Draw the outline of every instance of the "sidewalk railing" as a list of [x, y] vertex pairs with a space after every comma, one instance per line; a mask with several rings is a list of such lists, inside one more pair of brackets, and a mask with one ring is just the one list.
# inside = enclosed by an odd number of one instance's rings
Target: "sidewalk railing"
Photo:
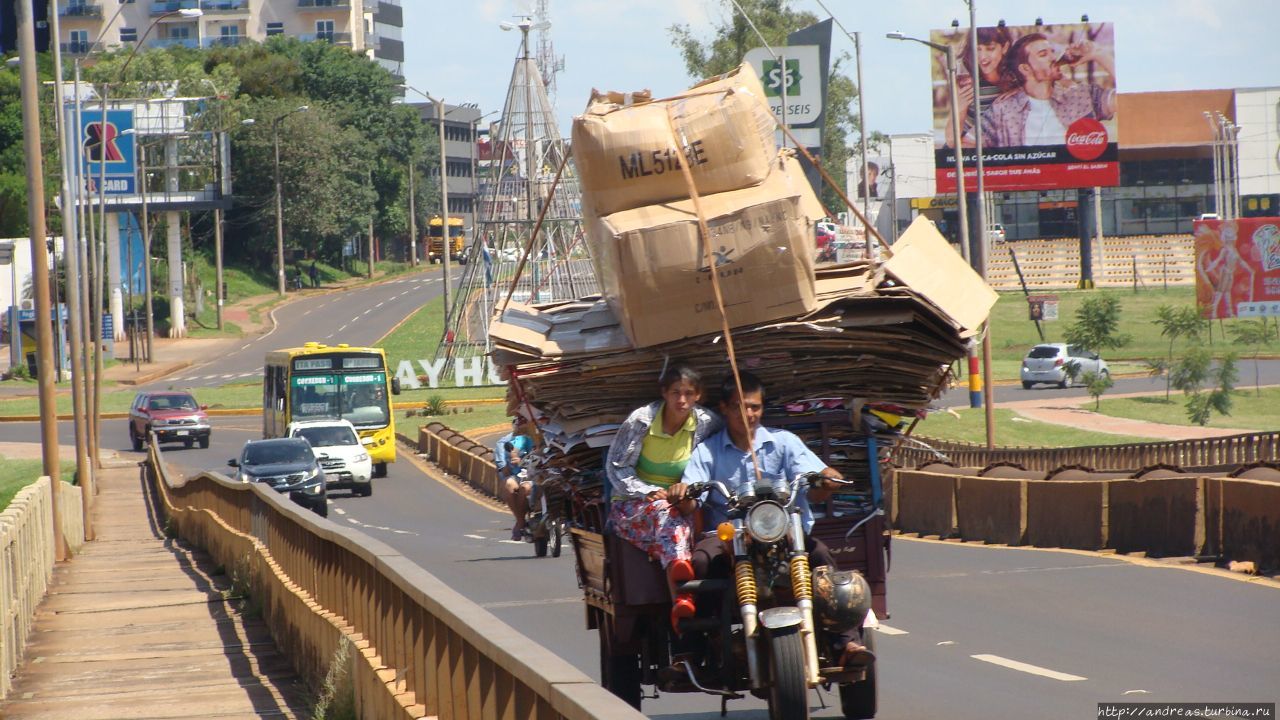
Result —
[[80, 487], [61, 482], [55, 484], [45, 475], [19, 491], [0, 515], [0, 700], [6, 698], [11, 689], [11, 680], [21, 661], [30, 631], [34, 625], [37, 607], [46, 594], [55, 563], [52, 492], [59, 492], [60, 523], [71, 553], [77, 552], [83, 544], [84, 528]]
[[[1280, 432], [1260, 432], [1223, 437], [1161, 442], [1055, 448], [999, 447], [989, 450], [984, 445], [938, 440], [923, 437], [919, 439], [954, 465], [984, 467], [996, 462], [1017, 462], [1029, 470], [1047, 471], [1067, 465], [1082, 465], [1098, 470], [1134, 470], [1159, 464], [1173, 465], [1183, 468], [1216, 468], [1277, 459], [1280, 448]], [[939, 456], [927, 448], [902, 446], [895, 455], [895, 463], [904, 467], [916, 467], [936, 461]]]
[[260, 484], [235, 482], [212, 472], [181, 480], [170, 478], [153, 441], [145, 468], [171, 524], [181, 537], [204, 548], [229, 571], [247, 579], [250, 594], [281, 651], [313, 687], [319, 687], [333, 667], [340, 647], [348, 640], [356, 650], [348, 667], [361, 717], [382, 719], [436, 717], [445, 720], [481, 717], [549, 719], [628, 718], [644, 717], [558, 656], [539, 646], [386, 545], [362, 533], [325, 521]]
[[498, 484], [492, 449], [482, 445], [438, 422], [432, 422], [420, 427], [418, 443], [419, 452], [424, 454], [448, 473], [459, 477], [473, 487], [493, 497], [500, 498], [502, 494]]

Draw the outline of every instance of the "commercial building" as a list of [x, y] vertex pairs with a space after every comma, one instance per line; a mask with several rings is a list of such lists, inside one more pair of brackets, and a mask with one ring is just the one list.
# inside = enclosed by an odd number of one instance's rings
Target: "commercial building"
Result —
[[[305, 41], [319, 40], [345, 46], [369, 55], [397, 76], [402, 78], [403, 44], [401, 37], [404, 16], [398, 0], [66, 0], [59, 4], [60, 48], [65, 55], [84, 55], [96, 49], [89, 46], [101, 35], [103, 47], [117, 47], [143, 43], [146, 49], [179, 45], [193, 48], [237, 45], [247, 40], [260, 41], [275, 35], [289, 35]], [[201, 9], [199, 17], [180, 16], [179, 10]], [[157, 27], [146, 35], [147, 28], [158, 19]]]
[[[475, 104], [452, 105], [445, 103], [444, 108], [445, 162], [448, 182], [449, 212], [452, 217], [462, 217], [469, 236], [475, 222], [475, 212], [478, 184], [476, 172], [478, 159], [477, 126], [484, 114]], [[435, 104], [428, 102], [409, 104], [417, 110], [424, 123], [433, 128], [440, 127]]]
[[[1213, 126], [1205, 114], [1222, 117], [1238, 127], [1238, 170], [1233, 173], [1238, 184], [1242, 216], [1280, 216], [1280, 87], [1262, 88], [1120, 93], [1118, 99], [1120, 185], [1100, 189], [1102, 232], [1108, 236], [1190, 234], [1193, 221], [1203, 213], [1220, 213], [1215, 186]], [[1078, 236], [1079, 195], [1075, 189], [990, 193], [988, 218], [1004, 226], [1008, 240]], [[910, 195], [898, 192], [899, 226], [903, 227], [921, 213], [951, 228], [956, 224], [954, 195]]]

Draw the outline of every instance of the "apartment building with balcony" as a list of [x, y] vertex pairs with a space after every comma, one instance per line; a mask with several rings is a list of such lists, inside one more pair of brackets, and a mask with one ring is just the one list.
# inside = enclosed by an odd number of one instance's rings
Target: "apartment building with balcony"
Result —
[[[401, 39], [403, 16], [398, 0], [64, 0], [59, 4], [60, 48], [65, 55], [85, 55], [94, 50], [143, 43], [145, 49], [179, 45], [194, 48], [236, 45], [247, 40], [262, 42], [273, 35], [289, 35], [305, 41], [326, 41], [364, 52], [397, 75], [402, 77], [403, 47]], [[199, 17], [183, 15], [180, 10], [201, 10]], [[101, 36], [100, 47], [92, 47], [93, 41]]]
[[[456, 105], [446, 103], [444, 107], [445, 173], [448, 182], [449, 210], [451, 216], [463, 218], [465, 227], [473, 229], [475, 222], [476, 197], [478, 191], [476, 169], [478, 159], [477, 140], [478, 124], [485, 115], [474, 104]], [[434, 129], [440, 128], [435, 104], [428, 101], [408, 104], [417, 110], [423, 123]]]

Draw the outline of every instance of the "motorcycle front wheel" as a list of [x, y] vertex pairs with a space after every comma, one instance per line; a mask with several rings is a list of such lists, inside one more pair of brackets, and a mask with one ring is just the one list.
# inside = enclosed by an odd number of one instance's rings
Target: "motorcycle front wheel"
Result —
[[770, 636], [770, 661], [772, 681], [769, 697], [769, 713], [771, 720], [808, 720], [809, 714], [805, 673], [804, 648], [799, 627], [793, 627], [774, 632]]

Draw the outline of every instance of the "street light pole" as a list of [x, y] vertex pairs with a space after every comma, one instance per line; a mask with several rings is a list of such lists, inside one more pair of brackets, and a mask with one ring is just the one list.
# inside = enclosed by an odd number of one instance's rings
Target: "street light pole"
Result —
[[445, 327], [447, 331], [451, 307], [450, 301], [451, 287], [451, 269], [450, 265], [452, 244], [450, 235], [445, 130], [444, 118], [445, 114], [445, 106], [444, 101], [406, 84], [400, 84], [404, 89], [413, 91], [433, 103], [438, 124], [440, 163], [441, 223], [442, 253], [443, 297]]
[[[869, 163], [867, 137], [862, 70], [860, 32], [849, 32], [821, 0], [817, 0], [819, 5], [855, 44], [855, 59], [857, 78], [858, 104], [860, 135], [860, 147], [862, 166], [862, 175], [864, 187], [863, 198], [863, 218], [870, 218], [870, 199], [872, 190], [869, 183]], [[871, 257], [871, 246], [870, 235], [864, 227], [864, 257]], [[891, 212], [894, 222], [891, 237], [896, 237], [897, 232], [896, 219], [896, 206], [897, 200], [895, 191]], [[889, 151], [892, 155], [892, 146]]]
[[274, 158], [275, 202], [276, 226], [276, 245], [277, 283], [278, 295], [284, 296], [286, 291], [284, 253], [282, 207], [282, 188], [280, 172], [279, 131], [280, 123], [286, 118], [295, 113], [304, 112], [309, 109], [309, 105], [302, 105], [295, 109], [276, 117], [272, 121], [272, 127]]
[[[983, 149], [982, 114], [979, 107], [981, 74], [978, 70], [978, 35], [976, 23], [976, 0], [966, 0], [969, 10], [969, 40], [972, 54], [971, 61], [974, 72], [974, 82], [975, 126], [977, 224], [979, 236], [975, 244], [974, 268], [983, 280], [987, 280], [988, 274], [989, 238], [986, 208]], [[994, 411], [991, 378], [991, 323], [987, 323], [982, 342], [982, 386], [987, 448], [991, 450], [994, 446]], [[958, 156], [963, 150], [961, 137], [957, 135], [954, 139]], [[957, 96], [952, 94], [953, 109], [957, 102]], [[1100, 198], [1094, 196], [1095, 206]]]
[[[28, 189], [27, 201], [36, 325], [39, 400], [43, 472], [54, 483], [60, 483], [59, 453], [53, 371], [53, 350], [47, 249], [45, 243], [46, 229], [44, 217], [45, 203], [38, 101], [36, 56], [32, 0], [22, 0], [18, 4], [18, 36], [20, 60], [20, 82], [23, 128], [23, 139]], [[53, 524], [55, 558], [67, 559], [67, 548], [59, 521]], [[51, 493], [52, 516], [59, 518], [59, 492], [56, 484]]]

